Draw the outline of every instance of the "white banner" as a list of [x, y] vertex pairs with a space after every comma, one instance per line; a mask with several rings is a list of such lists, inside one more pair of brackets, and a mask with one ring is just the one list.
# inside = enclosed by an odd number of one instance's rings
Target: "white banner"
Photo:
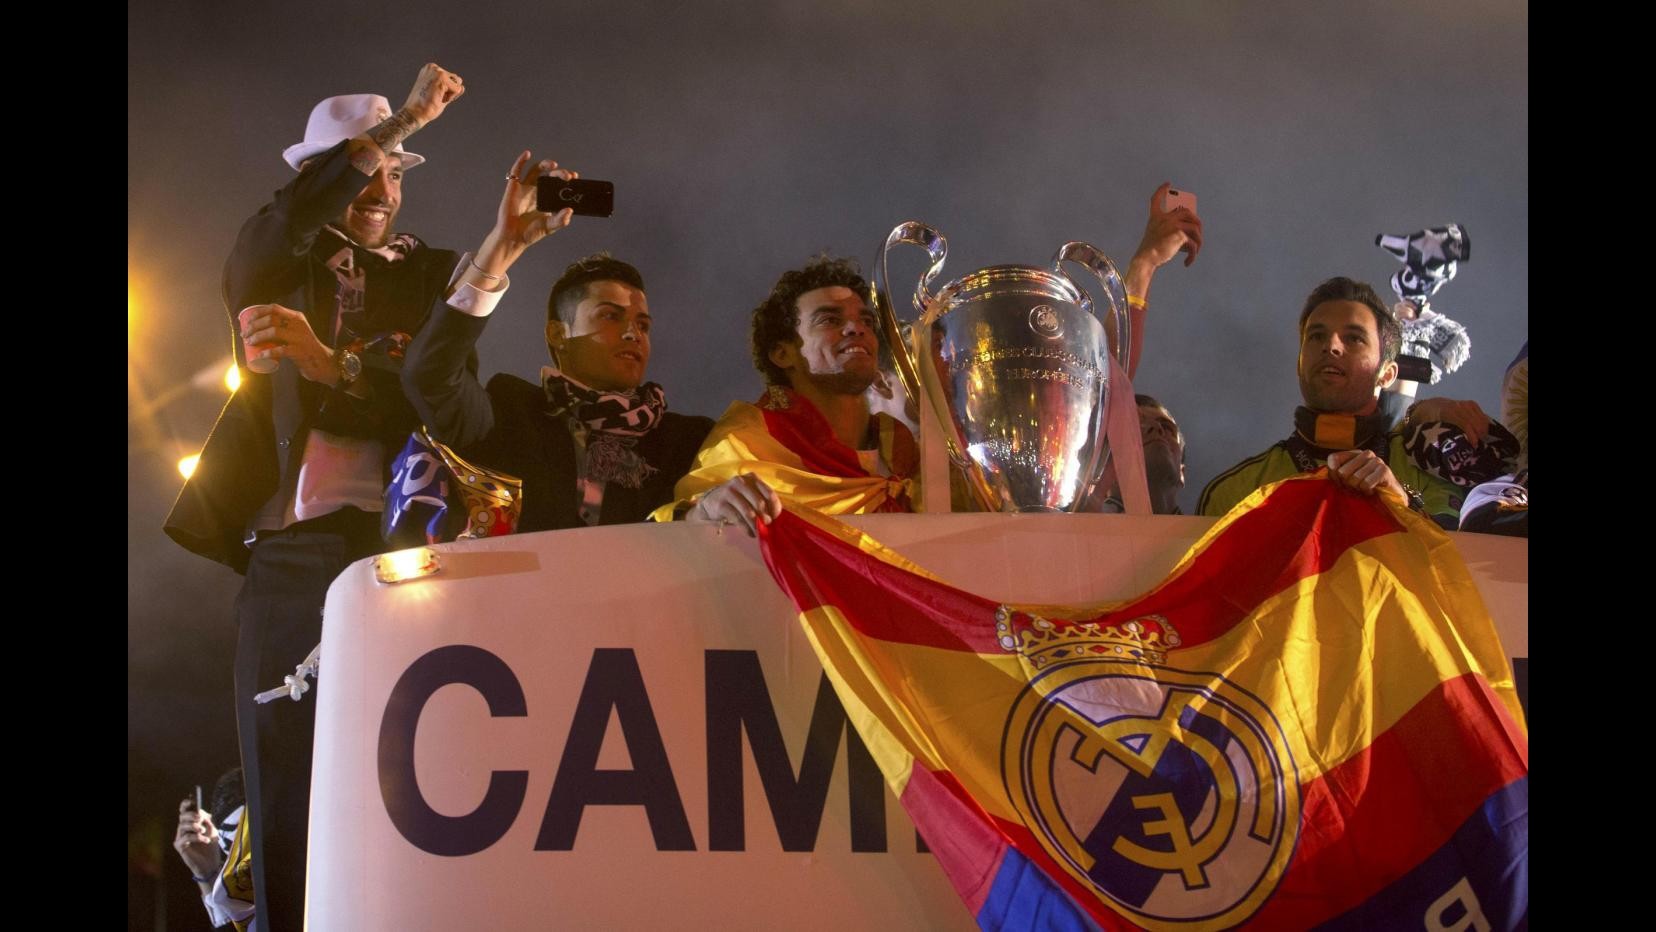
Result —
[[[443, 569], [435, 576], [390, 586], [375, 583], [371, 560], [351, 566], [330, 589], [325, 616], [311, 814], [307, 926], [320, 930], [613, 928], [968, 929], [975, 926], [855, 738], [847, 750], [843, 713], [795, 617], [748, 537], [736, 530], [677, 524], [579, 529], [441, 546]], [[958, 587], [998, 601], [1080, 602], [1131, 597], [1158, 583], [1213, 519], [1182, 517], [963, 514], [861, 517], [850, 522]], [[1527, 540], [1454, 534], [1512, 656], [1527, 659]]]

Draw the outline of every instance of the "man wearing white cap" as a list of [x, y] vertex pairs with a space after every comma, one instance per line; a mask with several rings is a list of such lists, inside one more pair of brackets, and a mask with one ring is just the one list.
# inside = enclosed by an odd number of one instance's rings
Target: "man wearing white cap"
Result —
[[329, 582], [351, 562], [380, 551], [379, 518], [387, 475], [387, 446], [403, 441], [419, 423], [398, 385], [402, 354], [457, 267], [458, 256], [393, 231], [404, 172], [425, 160], [402, 147], [403, 140], [436, 119], [465, 90], [458, 76], [427, 63], [402, 108], [393, 112], [386, 98], [368, 93], [327, 98], [312, 110], [303, 141], [284, 150], [283, 157], [299, 173], [244, 225], [225, 267], [222, 298], [239, 335], [238, 361], [249, 373], [224, 409], [164, 528], [184, 547], [247, 574], [236, 604], [239, 627], [235, 679], [238, 728], [255, 851], [253, 867], [261, 930], [283, 932], [302, 928], [314, 698], [257, 705], [254, 694], [278, 685], [320, 640], [321, 610]]

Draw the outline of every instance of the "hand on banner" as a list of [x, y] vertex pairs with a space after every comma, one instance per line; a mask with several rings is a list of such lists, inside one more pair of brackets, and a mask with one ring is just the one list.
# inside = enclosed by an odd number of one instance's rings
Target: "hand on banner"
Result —
[[1442, 422], [1450, 424], [1463, 431], [1471, 447], [1477, 447], [1488, 432], [1493, 419], [1473, 400], [1455, 400], [1438, 397], [1419, 400], [1411, 406], [1406, 419], [1412, 423]]
[[173, 845], [194, 878], [212, 877], [222, 868], [223, 858], [218, 841], [218, 831], [214, 825], [210, 815], [196, 808], [193, 799], [185, 798], [179, 806], [179, 822]]
[[722, 484], [702, 496], [686, 516], [687, 521], [700, 523], [741, 524], [751, 537], [755, 537], [759, 523], [768, 523], [781, 514], [782, 505], [774, 490], [755, 476], [742, 474]]
[[1331, 454], [1327, 461], [1330, 478], [1342, 485], [1364, 494], [1383, 492], [1393, 495], [1402, 503], [1407, 503], [1407, 494], [1385, 461], [1369, 450], [1351, 450]]

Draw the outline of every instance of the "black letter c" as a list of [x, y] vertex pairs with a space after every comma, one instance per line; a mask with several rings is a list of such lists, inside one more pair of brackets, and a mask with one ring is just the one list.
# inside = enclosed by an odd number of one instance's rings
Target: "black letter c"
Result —
[[517, 679], [505, 662], [490, 652], [471, 645], [452, 645], [430, 651], [411, 664], [391, 691], [382, 721], [378, 749], [378, 767], [382, 797], [391, 822], [409, 842], [429, 854], [460, 857], [482, 851], [503, 837], [514, 821], [525, 799], [528, 771], [492, 771], [484, 800], [473, 812], [462, 816], [446, 816], [429, 807], [418, 788], [414, 757], [414, 741], [419, 718], [427, 701], [441, 687], [455, 683], [470, 686], [483, 696], [493, 717], [527, 716], [525, 696]]

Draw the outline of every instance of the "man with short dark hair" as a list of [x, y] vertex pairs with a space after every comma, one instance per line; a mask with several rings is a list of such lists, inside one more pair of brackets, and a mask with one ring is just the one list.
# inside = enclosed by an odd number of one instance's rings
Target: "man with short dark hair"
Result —
[[320, 640], [322, 607], [329, 584], [349, 563], [384, 550], [378, 531], [391, 444], [399, 444], [418, 424], [397, 380], [403, 350], [455, 269], [457, 255], [394, 231], [404, 172], [425, 160], [401, 147], [408, 136], [435, 120], [465, 91], [459, 76], [428, 63], [420, 71], [404, 105], [396, 111], [378, 94], [329, 97], [312, 109], [303, 140], [282, 153], [297, 175], [243, 226], [224, 270], [222, 299], [242, 342], [235, 348], [243, 382], [227, 403], [163, 528], [178, 544], [246, 574], [236, 605], [235, 697], [261, 930], [298, 930], [302, 925], [315, 700], [255, 704], [254, 695], [281, 682]]
[[1320, 284], [1307, 299], [1300, 315], [1299, 385], [1305, 404], [1295, 412], [1295, 431], [1289, 437], [1221, 474], [1204, 489], [1197, 508], [1202, 515], [1222, 516], [1257, 489], [1272, 482], [1327, 465], [1331, 479], [1367, 495], [1384, 491], [1449, 528], [1454, 528], [1462, 497], [1457, 488], [1414, 464], [1405, 448], [1401, 432], [1388, 432], [1388, 419], [1378, 409], [1380, 391], [1396, 377], [1401, 327], [1369, 285], [1338, 276]]
[[[1183, 514], [1177, 500], [1185, 482], [1185, 439], [1173, 415], [1152, 396], [1136, 392], [1135, 396], [1152, 514]], [[1112, 458], [1101, 480], [1081, 511], [1086, 512], [1121, 513], [1124, 509]]]
[[496, 223], [410, 348], [402, 384], [431, 435], [474, 463], [523, 479], [519, 532], [638, 522], [672, 498], [674, 484], [689, 468], [713, 421], [669, 412], [661, 386], [644, 380], [650, 355], [653, 320], [640, 273], [631, 265], [605, 253], [571, 263], [554, 285], [547, 301], [546, 342], [554, 365], [543, 368], [538, 385], [502, 372], [483, 389], [465, 364], [508, 283], [506, 272], [529, 246], [570, 223], [570, 210], [547, 214], [535, 209], [536, 178], [546, 175], [569, 179], [577, 175], [545, 160], [527, 169], [530, 153], [521, 154], [508, 175]]

